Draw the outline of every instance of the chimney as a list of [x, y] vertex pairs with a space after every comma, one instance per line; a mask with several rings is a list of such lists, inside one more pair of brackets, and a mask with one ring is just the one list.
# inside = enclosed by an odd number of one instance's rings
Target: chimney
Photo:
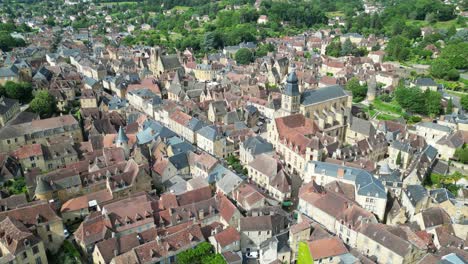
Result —
[[199, 212], [199, 218], [200, 220], [204, 219], [204, 209], [200, 209]]

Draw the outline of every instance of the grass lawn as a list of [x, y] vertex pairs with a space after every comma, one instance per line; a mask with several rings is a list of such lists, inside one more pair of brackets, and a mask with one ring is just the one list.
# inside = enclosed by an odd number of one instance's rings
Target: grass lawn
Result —
[[376, 119], [381, 120], [393, 120], [399, 118], [397, 117], [396, 116], [383, 113], [381, 113], [377, 115], [376, 118]]
[[123, 2], [103, 2], [99, 4], [101, 5], [109, 5], [124, 4], [137, 4], [137, 1], [127, 1]]
[[333, 12], [326, 12], [326, 16], [330, 18], [331, 17], [340, 17], [344, 16], [344, 13], [340, 11], [335, 11]]
[[403, 110], [402, 109], [398, 104], [397, 102], [393, 101], [388, 103], [386, 102], [381, 101], [377, 99], [373, 102], [373, 104], [374, 108], [379, 111], [388, 113], [389, 114], [401, 115], [403, 114]]
[[419, 20], [407, 20], [406, 24], [415, 25], [419, 27], [431, 26], [435, 28], [444, 29], [450, 28], [453, 25], [455, 25], [455, 27], [462, 27], [456, 23], [456, 19], [452, 19], [454, 20], [444, 21], [437, 21], [436, 23], [430, 24], [428, 22]]
[[186, 10], [190, 9], [190, 7], [184, 6], [176, 6], [170, 10], [179, 11], [188, 11]]

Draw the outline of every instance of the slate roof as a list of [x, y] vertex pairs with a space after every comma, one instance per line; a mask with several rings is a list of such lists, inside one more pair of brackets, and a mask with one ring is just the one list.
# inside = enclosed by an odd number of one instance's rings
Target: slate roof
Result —
[[2, 97], [0, 99], [0, 114], [4, 114], [11, 109], [14, 105], [19, 103], [19, 101], [18, 100]]
[[431, 78], [423, 77], [425, 78], [419, 78], [415, 81], [415, 85], [418, 86], [437, 86], [437, 83]]
[[405, 256], [412, 250], [412, 246], [409, 242], [398, 236], [393, 234], [387, 230], [386, 231], [385, 225], [381, 224], [364, 224], [363, 228], [361, 228], [361, 233], [366, 236], [383, 246], [394, 252], [400, 256]]
[[403, 152], [410, 153], [411, 149], [411, 145], [408, 143], [397, 141], [395, 141], [391, 143], [391, 147], [392, 147]]
[[329, 86], [313, 90], [308, 90], [303, 92], [301, 99], [301, 104], [304, 105], [310, 105], [323, 102], [329, 100], [340, 98], [348, 96], [348, 95], [345, 91], [342, 86], [338, 85], [332, 85], [334, 86]]
[[283, 93], [289, 96], [298, 96], [300, 95], [298, 83], [298, 79], [295, 71], [292, 71], [289, 75], [286, 81], [286, 84]]
[[433, 200], [440, 204], [441, 203], [446, 202], [444, 201], [455, 199], [455, 197], [451, 192], [444, 188], [437, 188], [439, 189], [434, 189], [429, 191], [429, 194]]
[[53, 75], [53, 73], [45, 67], [43, 65], [37, 72], [34, 76], [33, 79], [36, 80], [45, 80], [50, 81], [52, 79]]
[[419, 185], [408, 185], [404, 192], [406, 192], [405, 193], [409, 199], [412, 205], [414, 206], [423, 199], [428, 196], [426, 189], [423, 186]]
[[150, 127], [147, 128], [138, 132], [136, 136], [137, 138], [138, 144], [146, 144], [150, 142], [155, 139], [157, 135], [155, 130]]
[[195, 132], [199, 130], [200, 129], [205, 126], [204, 122], [203, 122], [198, 119], [194, 117], [189, 121], [189, 122], [187, 126], [190, 130]]
[[387, 195], [385, 188], [380, 180], [376, 178], [370, 173], [362, 169], [345, 166], [340, 165], [331, 163], [316, 161], [309, 161], [306, 168], [307, 170], [309, 166], [315, 166], [315, 172], [325, 173], [325, 175], [338, 178], [341, 177], [346, 180], [353, 181], [357, 190], [357, 194], [365, 196], [369, 196], [386, 199]]
[[453, 130], [451, 128], [446, 126], [431, 122], [421, 122], [417, 124], [416, 127], [419, 126], [427, 128], [441, 131], [449, 133]]
[[116, 96], [115, 96], [108, 102], [108, 106], [109, 110], [118, 110], [127, 106], [128, 106], [128, 100], [120, 98]]
[[0, 77], [13, 77], [17, 76], [17, 72], [16, 74], [10, 67], [4, 67], [0, 68]]
[[189, 166], [187, 155], [186, 153], [179, 153], [179, 154], [169, 157], [169, 161], [173, 164], [176, 169], [179, 170], [186, 168]]
[[370, 136], [374, 134], [375, 133], [375, 129], [370, 121], [363, 119], [358, 118], [356, 117], [352, 117], [350, 127], [351, 130], [367, 136]]
[[202, 136], [212, 141], [214, 141], [220, 136], [220, 132], [219, 134], [217, 127], [212, 125], [213, 126], [206, 126], [200, 129], [197, 133]]
[[242, 143], [244, 148], [248, 151], [253, 155], [258, 155], [264, 153], [268, 153], [273, 151], [273, 145], [260, 136], [256, 136], [254, 137], [250, 137], [248, 138]]
[[129, 139], [123, 130], [121, 126], [119, 129], [118, 136], [116, 140], [116, 143], [121, 143], [119, 142], [126, 143], [130, 140]]
[[191, 144], [185, 141], [178, 143], [171, 146], [172, 150], [175, 156], [176, 155], [180, 153], [186, 153], [189, 151], [194, 151], [194, 146]]
[[243, 178], [231, 171], [226, 168], [220, 164], [218, 164], [209, 175], [209, 179], [216, 181], [216, 187], [226, 194], [229, 194], [234, 190], [243, 182]]
[[179, 60], [176, 54], [172, 54], [170, 55], [164, 55], [160, 57], [162, 65], [163, 65], [165, 71], [174, 69], [181, 68], [181, 65]]

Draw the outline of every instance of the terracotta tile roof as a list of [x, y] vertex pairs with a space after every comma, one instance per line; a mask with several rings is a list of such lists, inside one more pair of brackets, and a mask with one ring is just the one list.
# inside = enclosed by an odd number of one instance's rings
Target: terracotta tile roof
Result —
[[79, 125], [75, 118], [71, 115], [65, 115], [63, 116], [55, 117], [51, 118], [38, 120], [34, 120], [31, 122], [31, 126], [35, 131], [42, 130], [57, 128], [65, 126], [75, 125]]
[[58, 216], [49, 203], [43, 201], [29, 205], [8, 211], [2, 212], [0, 214], [0, 221], [8, 217], [18, 220], [24, 224], [30, 226], [34, 226], [40, 223], [60, 221], [62, 219]]
[[19, 160], [26, 159], [30, 157], [37, 156], [43, 156], [43, 152], [42, 147], [40, 144], [31, 144], [29, 145], [25, 145], [19, 148], [15, 151], [13, 152], [13, 156], [14, 156]]
[[115, 254], [119, 255], [127, 252], [140, 245], [140, 243], [135, 233], [133, 233], [117, 238], [116, 237], [104, 240], [96, 244], [96, 248], [99, 252], [106, 263], [110, 263]]
[[105, 189], [85, 195], [71, 199], [64, 203], [61, 208], [61, 213], [62, 213], [79, 210], [90, 207], [89, 206], [89, 202], [94, 200], [99, 204], [103, 203], [104, 202], [112, 200], [113, 197], [111, 192], [107, 189]]
[[6, 247], [9, 252], [14, 255], [24, 250], [27, 242], [31, 246], [36, 244], [41, 240], [33, 235], [29, 229], [23, 224], [19, 221], [10, 217], [6, 217], [3, 221], [0, 222], [0, 239], [2, 243], [2, 247]]
[[217, 194], [219, 202], [219, 211], [222, 218], [228, 223], [229, 223], [231, 219], [232, 219], [236, 212], [238, 212], [237, 207], [225, 196], [221, 194]]
[[175, 194], [167, 193], [163, 194], [162, 194], [160, 198], [160, 209], [167, 209], [179, 207], [178, 206], [177, 198]]
[[318, 260], [341, 255], [348, 253], [348, 250], [340, 239], [336, 237], [327, 238], [308, 242], [310, 252], [314, 260]]
[[302, 222], [295, 224], [291, 226], [290, 231], [291, 234], [295, 234], [302, 231], [307, 229], [311, 227], [311, 223], [306, 219], [305, 218]]
[[114, 230], [118, 232], [144, 225], [154, 223], [153, 212], [153, 204], [156, 200], [151, 197], [145, 193], [140, 193], [133, 196], [105, 205], [102, 210], [109, 218], [109, 220]]
[[96, 214], [92, 214], [82, 222], [78, 228], [74, 233], [76, 239], [86, 245], [90, 245], [94, 243], [98, 242], [110, 236], [111, 231], [110, 230], [110, 224], [109, 219], [104, 215]]
[[177, 196], [177, 199], [179, 206], [183, 206], [189, 204], [209, 199], [212, 197], [211, 187], [209, 186], [205, 186], [207, 187], [202, 187], [202, 188], [189, 191]]
[[170, 116], [169, 118], [179, 124], [184, 126], [188, 126], [188, 124], [192, 118], [191, 116], [181, 111], [174, 111]]
[[141, 263], [158, 262], [159, 259], [163, 259], [176, 254], [181, 251], [194, 247], [205, 240], [201, 232], [200, 226], [196, 225], [193, 225], [183, 230], [161, 238], [157, 238], [156, 240], [146, 243], [135, 248], [129, 252], [119, 256], [114, 259], [115, 263]]
[[246, 183], [245, 183], [243, 184], [242, 184], [234, 191], [233, 196], [234, 200], [244, 207], [250, 207], [260, 202], [264, 205], [265, 196], [264, 196], [251, 185]]
[[306, 119], [304, 115], [300, 114], [295, 114], [284, 117], [276, 118], [275, 121], [276, 127], [279, 135], [279, 139], [283, 141], [284, 143], [289, 144], [293, 147], [297, 147], [299, 152], [305, 153], [306, 147], [313, 141], [306, 136], [314, 135], [319, 130], [316, 124], [310, 119]]
[[220, 245], [223, 248], [236, 242], [240, 241], [240, 233], [233, 227], [228, 227], [228, 228], [216, 234], [214, 237], [216, 240]]
[[340, 216], [343, 211], [355, 204], [355, 202], [349, 199], [342, 194], [339, 193], [326, 191], [323, 187], [315, 184], [315, 181], [313, 181], [301, 187], [299, 193], [299, 198], [302, 199], [308, 203], [313, 205], [324, 212], [336, 218]]

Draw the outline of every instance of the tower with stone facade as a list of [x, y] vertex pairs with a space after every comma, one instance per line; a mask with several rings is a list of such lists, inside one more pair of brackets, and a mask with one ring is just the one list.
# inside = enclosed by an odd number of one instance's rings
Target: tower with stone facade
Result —
[[296, 75], [295, 71], [291, 71], [286, 81], [285, 87], [284, 87], [282, 95], [282, 109], [292, 114], [293, 113], [297, 113], [299, 112], [300, 104], [300, 94], [297, 75]]
[[120, 126], [116, 141], [115, 142], [115, 146], [123, 149], [125, 154], [125, 157], [128, 158], [130, 150], [128, 144], [129, 139], [128, 138], [122, 128]]

